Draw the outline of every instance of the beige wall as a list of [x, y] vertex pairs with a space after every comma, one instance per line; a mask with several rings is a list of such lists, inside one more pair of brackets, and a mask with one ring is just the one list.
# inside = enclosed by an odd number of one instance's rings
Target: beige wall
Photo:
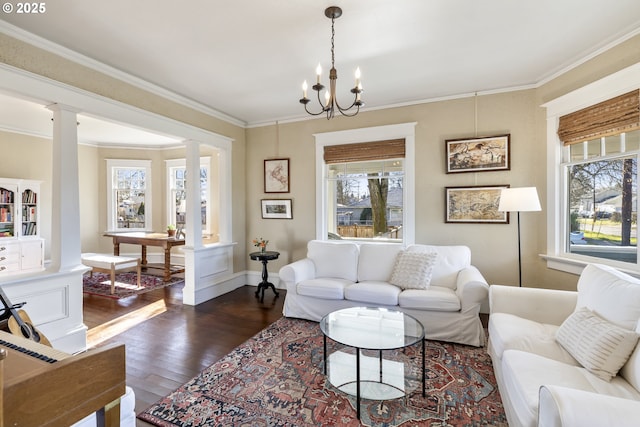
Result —
[[[353, 118], [319, 119], [247, 129], [241, 128], [159, 97], [0, 34], [0, 61], [229, 137], [233, 139], [232, 190], [233, 237], [237, 244], [234, 249], [235, 271], [259, 268], [247, 262], [247, 253], [253, 249], [249, 242], [254, 236], [270, 239], [270, 248], [280, 251], [283, 257], [269, 267], [275, 272], [281, 265], [304, 256], [306, 242], [315, 237], [315, 180], [314, 133], [409, 122], [416, 122], [416, 243], [465, 244], [471, 247], [473, 261], [492, 283], [517, 284], [517, 241], [515, 216], [508, 225], [444, 224], [444, 188], [448, 186], [499, 184], [518, 186], [536, 185], [539, 192], [544, 212], [522, 214], [523, 281], [526, 285], [566, 289], [575, 288], [577, 277], [547, 269], [546, 263], [537, 255], [546, 251], [546, 124], [543, 103], [627, 66], [640, 61], [640, 35], [535, 89], [473, 97], [363, 113]], [[512, 140], [512, 165], [510, 171], [446, 175], [445, 170], [444, 139], [510, 133]], [[83, 211], [94, 205], [97, 210], [89, 222], [83, 221], [83, 243], [102, 251], [111, 249], [102, 241], [96, 245], [90, 235], [98, 236], [106, 226], [104, 157], [152, 158], [160, 164], [169, 154], [128, 151], [122, 153], [87, 147], [80, 150], [80, 160], [97, 165], [92, 169], [81, 165], [81, 174], [88, 176], [81, 189], [88, 199], [81, 207], [83, 217], [93, 215]], [[293, 220], [261, 220], [260, 199], [268, 197], [263, 191], [263, 159], [289, 157], [291, 161], [291, 193], [279, 197], [293, 199]], [[0, 135], [0, 146], [18, 160], [27, 158], [11, 142], [20, 139]], [[154, 226], [160, 226], [163, 221], [164, 201], [156, 199], [154, 203]], [[50, 170], [50, 162], [43, 158], [41, 167], [33, 166], [33, 175], [46, 175], [43, 168]], [[26, 170], [19, 168], [14, 171], [22, 177]], [[98, 193], [89, 193], [95, 184]], [[154, 174], [154, 187], [160, 174]]]
[[[445, 187], [505, 184], [513, 186], [541, 186], [545, 181], [537, 172], [536, 159], [544, 163], [544, 153], [534, 147], [544, 143], [535, 141], [535, 90], [474, 97], [364, 113], [352, 118], [333, 119], [328, 125], [326, 119], [284, 124], [279, 125], [279, 132], [275, 132], [275, 126], [247, 130], [247, 180], [256, 184], [247, 188], [248, 238], [261, 236], [270, 240], [270, 248], [282, 252], [281, 260], [272, 263], [274, 271], [287, 262], [303, 257], [306, 252], [306, 242], [315, 237], [315, 145], [312, 133], [408, 122], [416, 122], [416, 212], [416, 242], [428, 244], [462, 244], [471, 247], [474, 262], [492, 283], [517, 283], [517, 234], [514, 218], [509, 225], [491, 224], [445, 224]], [[495, 135], [511, 133], [512, 162], [511, 171], [474, 173], [445, 174], [445, 140], [462, 137]], [[259, 199], [274, 195], [263, 194], [262, 169], [263, 160], [271, 157], [287, 157], [291, 159], [291, 194], [276, 197], [293, 199], [293, 220], [261, 219]], [[528, 283], [532, 283], [536, 256], [537, 236], [532, 227], [539, 212], [522, 217], [523, 227], [523, 254]]]

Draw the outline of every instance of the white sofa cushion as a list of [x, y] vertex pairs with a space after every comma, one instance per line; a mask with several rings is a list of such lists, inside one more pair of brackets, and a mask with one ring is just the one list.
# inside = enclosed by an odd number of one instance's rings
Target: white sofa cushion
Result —
[[586, 307], [593, 311], [603, 318], [628, 330], [634, 330], [640, 318], [640, 280], [634, 278], [611, 267], [597, 264], [589, 264], [584, 269], [578, 281], [578, 297], [576, 308]]
[[308, 250], [307, 257], [313, 261], [316, 269], [316, 278], [326, 277], [344, 279], [354, 282], [357, 282], [358, 250], [358, 246], [352, 242], [339, 242], [334, 241], [330, 242], [324, 241], [314, 240], [309, 242], [307, 248]]
[[[640, 393], [640, 342], [634, 350], [626, 363], [621, 370], [619, 374], [624, 378]], [[640, 320], [635, 330], [635, 332], [640, 334]]]
[[524, 351], [514, 350], [505, 350], [502, 359], [502, 377], [504, 381], [505, 390], [500, 389], [500, 394], [507, 394], [513, 406], [512, 413], [517, 414], [523, 426], [537, 426], [539, 389], [544, 385], [555, 385], [628, 399], [640, 399], [640, 394], [624, 380], [619, 377], [614, 378], [611, 382], [603, 381], [582, 367], [570, 366], [564, 363]]
[[524, 351], [542, 356], [574, 366], [580, 365], [556, 340], [555, 335], [559, 326], [541, 323], [506, 313], [491, 313], [488, 330], [493, 351], [501, 359], [504, 352], [511, 349]]
[[457, 286], [457, 277], [459, 272], [463, 269], [471, 265], [471, 254], [470, 249], [466, 246], [442, 246], [430, 245], [414, 244], [407, 247], [407, 251], [438, 252], [438, 261], [434, 267], [432, 274], [431, 283], [433, 285], [445, 287], [456, 290]]
[[324, 299], [339, 300], [344, 299], [344, 288], [354, 282], [348, 280], [335, 278], [320, 278], [318, 279], [313, 279], [305, 280], [297, 284], [296, 289], [296, 293], [300, 295]]
[[398, 244], [384, 243], [360, 243], [358, 262], [358, 281], [381, 281], [388, 282], [391, 276], [395, 263], [397, 255], [402, 249], [402, 245]]
[[638, 341], [638, 335], [634, 332], [620, 327], [602, 318], [587, 308], [582, 307], [569, 316], [556, 332], [556, 339], [583, 367], [604, 380], [608, 381], [617, 374], [620, 369], [627, 361]]
[[405, 251], [400, 251], [396, 257], [395, 264], [389, 282], [393, 285], [400, 287], [402, 289], [427, 289], [431, 281], [432, 272], [438, 256], [437, 252]]
[[357, 301], [370, 304], [385, 305], [398, 305], [398, 296], [401, 291], [398, 287], [385, 282], [380, 282], [369, 281], [365, 282], [361, 282], [349, 285], [345, 288], [344, 293], [345, 299], [353, 301]]
[[408, 289], [401, 292], [398, 298], [399, 307], [407, 308], [447, 312], [454, 312], [460, 310], [460, 301], [454, 290], [445, 287], [435, 286], [430, 286], [429, 289], [422, 290], [416, 289]]
[[512, 413], [517, 414], [522, 426], [537, 426], [537, 420], [539, 390], [542, 385], [556, 385], [570, 388], [637, 400], [640, 396], [628, 383], [619, 377], [614, 378], [611, 382], [601, 380], [583, 368], [570, 366], [564, 363], [526, 352], [517, 350], [507, 350], [503, 353], [502, 364], [502, 377], [504, 381], [504, 389], [499, 390], [502, 395], [508, 395], [513, 407]]

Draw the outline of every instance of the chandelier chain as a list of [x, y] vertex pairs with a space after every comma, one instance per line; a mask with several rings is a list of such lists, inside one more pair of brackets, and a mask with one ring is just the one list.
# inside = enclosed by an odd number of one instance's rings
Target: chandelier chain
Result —
[[331, 58], [332, 68], [335, 68], [334, 59], [334, 40], [335, 32], [334, 28], [335, 18], [332, 18], [332, 26], [331, 45]]

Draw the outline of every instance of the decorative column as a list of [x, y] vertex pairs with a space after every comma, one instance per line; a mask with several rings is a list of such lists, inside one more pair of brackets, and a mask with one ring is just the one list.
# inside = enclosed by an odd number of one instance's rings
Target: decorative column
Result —
[[186, 148], [186, 210], [185, 214], [186, 222], [186, 246], [190, 247], [197, 250], [202, 247], [201, 202], [200, 169], [200, 155], [199, 150], [200, 144], [192, 140], [185, 140]]
[[52, 184], [52, 228], [51, 251], [52, 271], [66, 271], [78, 267], [81, 263], [81, 248], [79, 202], [79, 196], [77, 118], [78, 111], [70, 107], [59, 104], [53, 104], [46, 107], [53, 112]]

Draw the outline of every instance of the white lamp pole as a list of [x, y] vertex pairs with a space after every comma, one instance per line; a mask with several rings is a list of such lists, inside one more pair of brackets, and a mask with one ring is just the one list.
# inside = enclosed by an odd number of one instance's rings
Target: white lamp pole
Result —
[[508, 212], [517, 212], [518, 242], [518, 255], [519, 277], [519, 286], [522, 286], [521, 236], [520, 227], [520, 212], [531, 211], [540, 211], [541, 209], [536, 187], [521, 187], [519, 188], [506, 188], [501, 191], [499, 206], [497, 211]]

